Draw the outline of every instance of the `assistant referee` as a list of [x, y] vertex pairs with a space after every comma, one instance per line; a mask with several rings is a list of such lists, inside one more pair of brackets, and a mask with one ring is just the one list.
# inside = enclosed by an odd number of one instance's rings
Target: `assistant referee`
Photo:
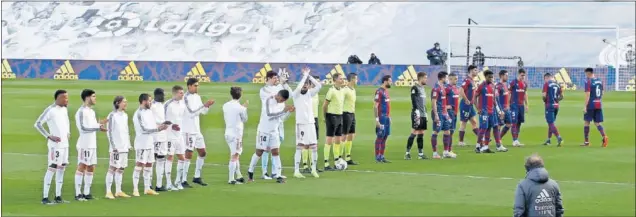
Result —
[[343, 136], [340, 140], [344, 142], [344, 147], [345, 159], [348, 165], [358, 165], [351, 158], [352, 143], [355, 136], [356, 130], [355, 107], [356, 99], [357, 97], [355, 88], [357, 83], [358, 78], [356, 73], [349, 73], [347, 76], [347, 85], [341, 89], [344, 93], [343, 116]]
[[334, 145], [333, 151], [334, 155], [334, 163], [341, 159], [341, 139], [343, 128], [343, 107], [344, 103], [343, 78], [342, 74], [333, 74], [333, 80], [334, 84], [327, 92], [323, 106], [323, 110], [326, 127], [326, 142], [323, 153], [324, 153], [324, 171], [335, 170], [330, 165], [329, 160], [330, 158], [331, 146]]

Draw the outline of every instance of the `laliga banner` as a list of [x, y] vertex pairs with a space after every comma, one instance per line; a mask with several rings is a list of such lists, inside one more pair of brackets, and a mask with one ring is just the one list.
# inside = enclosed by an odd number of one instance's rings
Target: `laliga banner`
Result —
[[[313, 75], [317, 75], [327, 84], [332, 84], [331, 78], [335, 74], [343, 74], [354, 73], [358, 74], [360, 85], [379, 85], [382, 76], [391, 75], [396, 86], [412, 86], [417, 80], [417, 72], [424, 72], [428, 74], [428, 84], [434, 84], [438, 71], [446, 71], [446, 67], [423, 65], [378, 65], [356, 64], [281, 63], [234, 63], [212, 62], [177, 62], [143, 61], [58, 60], [52, 59], [2, 59], [2, 79], [15, 79], [30, 78], [64, 80], [103, 80], [136, 81], [184, 81], [190, 78], [196, 78], [203, 82], [229, 82], [264, 83], [267, 71], [281, 72], [286, 71], [290, 73], [290, 80], [295, 81], [300, 79], [301, 69], [306, 66], [311, 68]], [[581, 90], [585, 82], [584, 67], [527, 67], [529, 88], [541, 88], [543, 84], [543, 74], [549, 72], [555, 75], [555, 79], [567, 90]], [[616, 74], [614, 68], [600, 67], [595, 69], [596, 75], [602, 79], [608, 90], [613, 90]], [[626, 84], [623, 90], [634, 91], [634, 70], [621, 69], [620, 84]], [[483, 82], [483, 70], [490, 70], [496, 73], [502, 70], [508, 70], [511, 79], [515, 78], [518, 67], [506, 67], [492, 66], [483, 68], [474, 81]], [[464, 79], [466, 70], [464, 66], [452, 66], [451, 71], [459, 75], [460, 79]]]

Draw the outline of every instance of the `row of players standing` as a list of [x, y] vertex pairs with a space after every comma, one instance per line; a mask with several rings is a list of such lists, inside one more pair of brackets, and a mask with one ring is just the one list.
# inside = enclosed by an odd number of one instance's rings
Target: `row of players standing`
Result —
[[[203, 186], [208, 185], [201, 179], [201, 172], [206, 154], [205, 145], [199, 123], [199, 115], [206, 114], [215, 101], [211, 99], [204, 103], [198, 93], [198, 79], [189, 79], [187, 83], [188, 93], [184, 94], [183, 87], [177, 85], [172, 88], [173, 98], [164, 103], [164, 89], [157, 88], [154, 92], [155, 99], [145, 92], [138, 97], [139, 107], [132, 116], [135, 130], [134, 146], [135, 152], [135, 165], [133, 173], [133, 196], [140, 196], [138, 185], [142, 174], [144, 183], [144, 195], [158, 195], [157, 191], [178, 190], [191, 187], [187, 180], [190, 163], [194, 150], [198, 154], [193, 182]], [[94, 90], [86, 89], [81, 92], [82, 105], [75, 114], [75, 120], [79, 135], [76, 146], [78, 155], [78, 164], [75, 174], [75, 200], [84, 201], [93, 199], [91, 191], [94, 170], [97, 163], [97, 131], [103, 131], [107, 133], [109, 144], [109, 168], [106, 176], [107, 198], [112, 200], [116, 197], [131, 197], [121, 190], [124, 169], [128, 166], [128, 154], [131, 148], [126, 109], [129, 101], [123, 96], [116, 96], [113, 101], [113, 110], [106, 119], [98, 121], [93, 107], [96, 103], [96, 94]], [[48, 155], [48, 168], [44, 178], [43, 204], [67, 203], [61, 198], [64, 172], [68, 165], [69, 143], [71, 136], [67, 107], [69, 97], [66, 90], [57, 90], [54, 95], [55, 103], [47, 107], [33, 125], [47, 139]], [[176, 179], [173, 186], [171, 179], [172, 163], [174, 154], [178, 159]], [[48, 196], [50, 187], [54, 176], [56, 182], [56, 198], [52, 202]], [[153, 173], [152, 167], [156, 160], [157, 180], [155, 190], [151, 188]], [[111, 190], [113, 181], [116, 185], [116, 192], [114, 195]], [[166, 178], [166, 186], [162, 186], [164, 174]], [[43, 127], [44, 123], [48, 126], [48, 131]]]
[[[519, 69], [516, 80], [508, 81], [508, 73], [505, 69], [499, 72], [499, 81], [494, 83], [494, 73], [488, 70], [484, 71], [485, 81], [478, 85], [474, 85], [474, 79], [478, 73], [477, 67], [470, 65], [468, 69], [468, 75], [459, 89], [457, 85], [458, 79], [456, 73], [438, 72], [438, 82], [434, 85], [431, 95], [432, 108], [431, 115], [433, 117], [431, 141], [433, 152], [433, 158], [453, 158], [457, 156], [452, 150], [452, 137], [455, 131], [458, 118], [461, 122], [459, 132], [459, 146], [465, 146], [464, 139], [466, 124], [470, 122], [477, 137], [477, 141], [475, 149], [475, 153], [495, 153], [489, 149], [490, 137], [492, 131], [498, 151], [506, 153], [507, 149], [502, 145], [501, 138], [511, 129], [514, 147], [523, 146], [519, 141], [520, 126], [525, 122], [525, 115], [529, 110], [526, 79], [526, 73], [525, 69]], [[425, 159], [429, 158], [423, 153], [423, 135], [427, 127], [426, 96], [424, 86], [427, 80], [427, 73], [420, 72], [417, 76], [418, 80], [411, 90], [412, 111], [411, 115], [412, 123], [412, 132], [407, 141], [405, 159], [411, 159], [410, 152], [416, 137], [418, 145], [418, 159]], [[589, 128], [590, 122], [594, 121], [603, 139], [602, 146], [607, 147], [608, 139], [601, 123], [603, 122], [602, 105], [603, 85], [599, 78], [594, 77], [593, 69], [587, 68], [585, 72], [587, 78], [585, 84], [584, 131], [585, 141], [581, 146], [589, 146]], [[545, 119], [548, 125], [548, 137], [544, 145], [550, 145], [552, 136], [556, 136], [559, 148], [563, 141], [555, 124], [559, 108], [559, 103], [563, 98], [562, 89], [551, 74], [545, 73], [542, 93], [545, 109]], [[441, 157], [437, 152], [437, 134], [443, 130], [444, 153]], [[477, 127], [476, 114], [480, 119]]]

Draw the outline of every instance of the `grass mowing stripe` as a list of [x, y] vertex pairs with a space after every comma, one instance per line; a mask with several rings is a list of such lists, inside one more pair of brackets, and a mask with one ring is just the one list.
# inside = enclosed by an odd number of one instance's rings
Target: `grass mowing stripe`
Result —
[[[369, 173], [392, 174], [400, 175], [423, 176], [451, 177], [465, 178], [472, 179], [488, 179], [511, 180], [519, 180], [522, 178], [502, 177], [473, 176], [471, 175], [456, 175], [448, 174], [428, 173], [406, 172], [384, 171], [362, 170], [347, 170], [345, 172]], [[571, 180], [554, 180], [560, 183], [588, 184], [616, 185], [623, 186], [628, 186], [636, 189], [636, 183], [609, 182], [595, 181]], [[20, 153], [1, 153], [3, 154], [12, 155], [27, 156], [31, 156], [43, 157], [47, 156], [42, 154]], [[203, 165], [212, 166], [218, 166], [227, 167], [227, 164], [206, 163]], [[97, 158], [100, 160], [110, 160], [107, 158]], [[283, 168], [289, 169], [294, 167], [283, 166]], [[129, 162], [134, 162], [134, 160], [130, 158]]]

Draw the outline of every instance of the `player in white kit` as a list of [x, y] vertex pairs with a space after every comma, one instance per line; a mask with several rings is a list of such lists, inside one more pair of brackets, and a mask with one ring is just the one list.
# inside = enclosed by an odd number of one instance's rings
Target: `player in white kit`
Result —
[[[188, 92], [184, 95], [184, 101], [186, 109], [182, 120], [181, 131], [186, 135], [184, 135], [186, 142], [186, 155], [185, 153], [186, 163], [183, 170], [188, 171], [193, 152], [196, 149], [198, 156], [196, 161], [194, 177], [193, 178], [193, 183], [196, 183], [202, 186], [207, 186], [207, 183], [203, 182], [201, 175], [202, 168], [204, 164], [204, 160], [206, 156], [206, 145], [203, 136], [201, 132], [199, 116], [207, 114], [210, 106], [211, 106], [216, 102], [212, 99], [210, 99], [205, 103], [202, 102], [201, 97], [198, 93], [199, 81], [195, 78], [189, 78], [187, 81]], [[187, 182], [187, 173], [181, 178], [185, 181], [182, 183], [183, 187], [191, 187]]]
[[[121, 186], [122, 186], [123, 174], [125, 169], [128, 165], [128, 154], [131, 147], [128, 123], [128, 116], [126, 112], [127, 104], [126, 98], [122, 96], [116, 96], [113, 101], [114, 110], [108, 116], [107, 135], [109, 143], [109, 168], [106, 177], [106, 199], [115, 199], [115, 197], [127, 198], [131, 197], [123, 192]], [[113, 181], [115, 182], [116, 190], [114, 196], [111, 190]]]
[[[261, 88], [259, 93], [261, 101], [262, 108], [261, 114], [265, 107], [265, 101], [268, 97], [275, 96], [279, 91], [284, 89], [289, 92], [293, 92], [287, 83], [289, 75], [285, 70], [280, 76], [277, 72], [269, 71], [266, 74], [266, 82], [265, 86]], [[263, 152], [261, 164], [262, 166], [262, 174], [261, 178], [267, 180], [272, 179], [267, 172], [268, 170], [268, 161], [270, 157], [269, 150], [265, 150], [265, 152]], [[284, 116], [284, 118], [280, 119], [281, 123], [278, 128], [279, 136], [279, 140], [281, 144], [284, 139], [284, 124], [282, 124], [288, 116]]]
[[154, 134], [167, 128], [166, 124], [157, 125], [153, 113], [150, 109], [152, 105], [152, 97], [148, 94], [142, 93], [139, 97], [140, 108], [135, 111], [133, 118], [133, 123], [135, 130], [134, 149], [135, 147], [135, 159], [136, 163], [133, 175], [133, 196], [140, 197], [138, 186], [141, 173], [143, 169], [144, 187], [144, 194], [149, 195], [156, 195], [160, 194], [151, 189], [152, 166], [154, 162], [154, 149], [153, 145], [154, 139]]
[[[154, 190], [158, 192], [165, 191], [171, 191], [173, 188], [171, 181], [171, 174], [164, 173], [167, 169], [172, 167], [172, 161], [167, 161], [166, 156], [168, 153], [170, 148], [168, 142], [167, 135], [167, 131], [161, 131], [154, 134], [155, 161], [156, 177], [156, 185]], [[154, 100], [152, 104], [151, 109], [154, 115], [157, 125], [164, 124], [168, 124], [165, 119], [164, 94], [164, 90], [161, 88], [156, 88], [154, 91]], [[163, 186], [163, 180], [164, 174], [166, 177], [166, 187]]]
[[243, 143], [242, 139], [243, 137], [244, 123], [246, 123], [248, 119], [247, 110], [248, 101], [241, 105], [239, 101], [242, 95], [242, 89], [239, 87], [231, 87], [230, 92], [232, 100], [223, 105], [223, 110], [225, 125], [225, 138], [230, 150], [229, 175], [228, 184], [243, 184], [245, 181], [240, 171], [240, 166], [239, 159], [243, 149]]
[[[34, 125], [38, 132], [47, 139], [48, 157], [48, 167], [44, 177], [44, 184], [42, 204], [48, 205], [53, 203], [49, 199], [49, 191], [54, 174], [56, 183], [54, 203], [66, 203], [66, 201], [61, 198], [65, 167], [68, 165], [68, 151], [70, 135], [70, 126], [67, 107], [68, 103], [68, 94], [66, 90], [57, 90], [54, 94], [55, 103], [47, 107], [37, 119]], [[47, 125], [48, 131], [43, 127], [43, 123]]]
[[[311, 174], [318, 179], [319, 176], [316, 168], [317, 160], [317, 140], [314, 115], [313, 110], [313, 99], [319, 92], [322, 84], [311, 76], [309, 74], [309, 68], [304, 68], [302, 72], [303, 76], [300, 82], [292, 94], [292, 97], [296, 111], [296, 150], [294, 160], [295, 160], [294, 177], [299, 178], [305, 178], [300, 171], [300, 165], [302, 157], [302, 151], [306, 149], [311, 149], [311, 156], [312, 161], [311, 166]], [[314, 87], [311, 89], [312, 83]]]
[[278, 129], [280, 124], [282, 124], [281, 119], [293, 112], [294, 112], [294, 106], [285, 106], [285, 102], [289, 97], [289, 91], [285, 90], [280, 90], [277, 95], [268, 97], [263, 105], [265, 109], [261, 111], [261, 114], [258, 126], [258, 131], [256, 141], [256, 150], [252, 157], [248, 171], [249, 181], [254, 181], [253, 176], [254, 168], [264, 151], [269, 149], [272, 155], [273, 173], [275, 172], [277, 176], [274, 176], [278, 183], [284, 183], [286, 178], [286, 177], [282, 175], [282, 165], [279, 154], [280, 142]]
[[[98, 122], [94, 111], [92, 108], [96, 103], [96, 98], [95, 91], [88, 89], [84, 89], [81, 94], [83, 105], [78, 110], [75, 115], [75, 119], [79, 134], [76, 146], [78, 155], [78, 165], [75, 177], [75, 199], [79, 201], [84, 201], [94, 199], [90, 192], [92, 183], [94, 170], [97, 163], [97, 137], [96, 132], [101, 130], [106, 131], [104, 127], [105, 120]], [[83, 193], [82, 191], [82, 180], [84, 183]]]
[[168, 100], [164, 105], [165, 115], [165, 119], [172, 124], [167, 133], [168, 141], [168, 151], [166, 157], [167, 162], [166, 164], [171, 166], [166, 166], [165, 171], [166, 176], [170, 179], [171, 175], [173, 157], [176, 153], [178, 159], [177, 168], [177, 172], [174, 183], [175, 183], [173, 190], [183, 190], [182, 182], [187, 181], [181, 178], [186, 176], [187, 170], [184, 170], [184, 166], [186, 162], [185, 155], [185, 141], [180, 130], [180, 126], [182, 123], [182, 119], [186, 109], [183, 98], [184, 98], [184, 90], [182, 86], [176, 85], [172, 89], [172, 99]]

